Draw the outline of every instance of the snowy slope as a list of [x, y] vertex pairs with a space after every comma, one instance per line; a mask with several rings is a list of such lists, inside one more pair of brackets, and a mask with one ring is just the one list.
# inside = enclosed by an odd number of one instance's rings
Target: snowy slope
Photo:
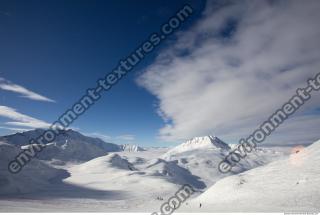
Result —
[[77, 171], [84, 172], [89, 175], [90, 174], [95, 174], [98, 172], [108, 171], [109, 172], [118, 172], [124, 171], [133, 175], [137, 174], [142, 176], [145, 178], [158, 178], [177, 185], [189, 184], [193, 185], [196, 189], [203, 189], [206, 187], [199, 177], [193, 175], [187, 170], [180, 166], [175, 162], [166, 161], [161, 159], [151, 159], [147, 161], [143, 161], [144, 163], [136, 166], [127, 159], [126, 156], [122, 156], [117, 153], [114, 153], [94, 159], [82, 164], [81, 164], [76, 167]]
[[191, 172], [191, 174], [199, 177], [206, 185], [208, 187], [212, 186], [215, 182], [227, 176], [240, 173], [247, 170], [263, 165], [275, 160], [285, 157], [290, 151], [290, 149], [286, 147], [278, 147], [258, 148], [253, 152], [249, 154], [247, 158], [242, 160], [229, 174], [221, 174], [218, 169], [218, 165], [225, 157], [229, 153], [230, 147], [218, 138], [210, 136], [205, 137], [200, 137], [194, 138], [168, 151], [168, 152], [161, 156], [161, 158], [169, 162], [176, 162], [181, 167], [186, 169]]
[[160, 177], [166, 179], [172, 183], [181, 185], [188, 184], [192, 186], [196, 189], [202, 189], [206, 188], [206, 184], [202, 181], [200, 177], [194, 175], [188, 170], [178, 165], [179, 164], [175, 161], [166, 161], [162, 159], [154, 159], [150, 160], [142, 171], [143, 171], [145, 175]]
[[[104, 202], [94, 202], [88, 206], [84, 211], [88, 211], [88, 207], [92, 211], [112, 211], [116, 212], [123, 211], [135, 211], [158, 210], [159, 206], [162, 202], [158, 199], [160, 196], [165, 199], [170, 197], [181, 185], [169, 182], [165, 176], [157, 176], [150, 174], [146, 171], [141, 170], [123, 156], [118, 154], [127, 153], [131, 155], [133, 153], [122, 152], [118, 153], [114, 153], [94, 159], [90, 161], [71, 167], [68, 171], [71, 173], [71, 177], [64, 180], [64, 182], [72, 185], [103, 191], [118, 193], [121, 195], [115, 195], [110, 199], [100, 200]], [[85, 207], [87, 205], [79, 204], [77, 208]]]
[[[306, 148], [300, 147], [294, 148], [289, 158], [273, 162], [265, 166], [250, 170], [241, 174], [228, 177], [219, 181], [204, 193], [194, 200], [190, 201], [188, 205], [181, 211], [197, 211], [201, 212], [214, 211], [224, 211], [235, 212], [233, 211], [271, 212], [309, 211], [320, 211], [320, 170], [319, 166], [320, 158], [320, 141], [317, 142]], [[201, 202], [202, 208], [199, 208]]]
[[[61, 175], [56, 173], [57, 169], [46, 166], [41, 168], [33, 163], [30, 167], [35, 177], [41, 179], [39, 183], [27, 173], [23, 173], [25, 178], [15, 178], [14, 185], [20, 189], [28, 189], [26, 194], [22, 196], [17, 195], [16, 188], [8, 188], [10, 192], [14, 191], [13, 200], [8, 199], [7, 195], [0, 199], [0, 211], [18, 211], [22, 212], [29, 211], [51, 211], [108, 212], [150, 212], [159, 210], [160, 205], [169, 198], [185, 183], [193, 185], [199, 192], [195, 193], [192, 198], [196, 197], [202, 192], [214, 183], [218, 184], [228, 178], [236, 177], [236, 182], [228, 192], [233, 193], [238, 184], [245, 185], [250, 182], [250, 178], [241, 178], [248, 172], [243, 172], [234, 176], [229, 176], [218, 172], [217, 163], [221, 160], [224, 149], [200, 147], [199, 149], [188, 150], [182, 153], [166, 155], [167, 149], [150, 149], [141, 152], [125, 151], [111, 153], [83, 163], [74, 164], [70, 163], [61, 167], [68, 171], [70, 175], [60, 183], [54, 185], [51, 181], [61, 181]], [[284, 159], [285, 152], [280, 148], [269, 147], [258, 149], [252, 158], [241, 165], [243, 169], [255, 166], [260, 166], [275, 159]], [[203, 204], [201, 212], [215, 211], [220, 210], [238, 211], [237, 204], [229, 195], [231, 205], [221, 200], [225, 194], [214, 195], [214, 200], [209, 199], [205, 201], [217, 201], [221, 206], [212, 203], [213, 207], [208, 207], [212, 202]], [[5, 172], [6, 164], [1, 171], [1, 183], [5, 185], [0, 189], [1, 193], [7, 185], [6, 178], [13, 177]], [[199, 206], [197, 200], [188, 203], [189, 208], [183, 208], [183, 211], [199, 211]], [[268, 179], [267, 174], [260, 178], [261, 184]], [[303, 178], [298, 180], [300, 185], [308, 180]], [[252, 191], [250, 189], [247, 195], [251, 195]], [[5, 145], [11, 148], [15, 150], [11, 145]], [[13, 155], [8, 153], [8, 159]], [[165, 153], [167, 159], [162, 158]], [[33, 160], [39, 162], [43, 165], [42, 161]], [[235, 174], [237, 170], [229, 175]], [[212, 194], [208, 194], [207, 199]], [[1, 155], [7, 152], [3, 151]]]
[[48, 186], [57, 182], [61, 181], [61, 179], [69, 176], [68, 172], [64, 170], [58, 169], [51, 167], [40, 161], [36, 159], [32, 160], [20, 173], [16, 174], [11, 174], [8, 170], [8, 165], [11, 160], [18, 154], [19, 150], [15, 147], [11, 145], [4, 143], [0, 142], [0, 196], [11, 194], [20, 194], [39, 191], [44, 188]]
[[112, 154], [100, 157], [99, 157], [82, 164], [78, 166], [79, 170], [80, 170], [84, 171], [89, 174], [97, 171], [101, 171], [109, 168], [110, 169], [114, 168], [119, 169], [134, 171], [135, 169], [134, 167], [127, 159], [123, 158], [117, 154]]

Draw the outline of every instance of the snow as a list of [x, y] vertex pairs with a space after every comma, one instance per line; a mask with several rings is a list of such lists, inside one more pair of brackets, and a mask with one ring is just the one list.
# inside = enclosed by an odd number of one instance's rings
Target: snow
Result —
[[144, 149], [136, 145], [126, 144], [125, 144], [121, 145], [121, 147], [122, 151], [137, 152], [141, 151], [145, 151]]
[[53, 184], [58, 181], [69, 176], [69, 173], [65, 170], [57, 169], [50, 166], [36, 159], [32, 160], [30, 164], [25, 167], [19, 174], [11, 174], [8, 170], [8, 163], [20, 152], [17, 148], [11, 145], [4, 143], [0, 143], [0, 195], [9, 195], [13, 194], [17, 195], [26, 193], [39, 191], [44, 188], [48, 186]]
[[[320, 195], [319, 190], [320, 171], [317, 165], [320, 160], [320, 141], [306, 148], [302, 147], [262, 147], [249, 154], [247, 158], [242, 161], [229, 174], [221, 174], [218, 170], [218, 164], [230, 150], [229, 146], [218, 138], [211, 136], [194, 138], [171, 149], [165, 148], [146, 148], [141, 152], [137, 146], [128, 145], [117, 151], [106, 151], [102, 154], [96, 153], [101, 146], [87, 142], [79, 134], [73, 133], [49, 145], [48, 149], [58, 147], [62, 155], [51, 154], [52, 160], [43, 160], [33, 159], [20, 174], [14, 175], [7, 171], [7, 164], [19, 151], [23, 144], [5, 143], [0, 143], [0, 211], [7, 212], [60, 212], [64, 211], [75, 212], [148, 212], [158, 211], [162, 203], [174, 195], [183, 184], [191, 184], [197, 192], [179, 210], [183, 212], [244, 212], [304, 211], [319, 210]], [[61, 159], [70, 154], [74, 157], [91, 155], [95, 157], [87, 160], [75, 160]], [[77, 144], [75, 140], [81, 140], [82, 144]], [[71, 151], [63, 154], [62, 150]], [[86, 147], [79, 150], [80, 145]]]
[[[301, 147], [294, 148], [289, 158], [282, 160], [276, 161], [264, 166], [250, 170], [241, 174], [230, 176], [219, 181], [204, 193], [195, 199], [192, 200], [180, 210], [187, 211], [207, 212], [211, 211], [220, 212], [244, 212], [275, 212], [284, 211], [288, 212], [297, 211], [303, 211], [314, 212], [319, 211], [320, 207], [320, 170], [318, 165], [320, 161], [320, 141], [318, 141], [307, 148]], [[202, 207], [199, 208], [201, 202]]]
[[87, 162], [78, 166], [77, 169], [78, 167], [81, 171], [85, 171], [86, 173], [90, 173], [98, 171], [102, 171], [106, 169], [112, 168], [116, 168], [120, 169], [129, 170], [133, 171], [135, 169], [134, 167], [127, 159], [123, 158], [117, 154], [112, 154], [105, 156], [94, 159]]
[[[60, 131], [59, 135], [55, 138], [54, 142], [48, 143], [42, 143], [46, 145], [46, 147], [38, 156], [39, 159], [48, 161], [52, 160], [69, 161], [87, 161], [97, 157], [105, 155], [109, 153], [109, 152], [122, 151], [122, 146], [114, 144], [105, 142], [98, 138], [88, 137], [81, 134], [73, 130], [69, 129], [70, 130]], [[0, 138], [1, 141], [17, 146], [21, 147], [21, 149], [27, 149], [30, 147], [29, 142], [31, 139], [35, 139], [39, 137], [45, 130], [37, 129], [33, 130], [6, 136]]]
[[229, 150], [230, 148], [230, 146], [229, 145], [218, 138], [214, 136], [205, 136], [203, 137], [196, 137], [189, 140], [172, 149], [167, 153], [168, 155], [172, 154], [176, 154], [188, 151], [202, 149], [216, 149]]
[[[164, 149], [156, 149], [144, 152], [143, 157], [136, 157], [142, 152], [126, 152], [112, 153], [108, 155], [96, 158], [87, 162], [79, 164], [71, 164], [63, 166], [71, 175], [64, 179], [61, 178], [60, 183], [52, 184], [46, 184], [43, 186], [34, 185], [22, 195], [16, 192], [14, 196], [9, 196], [0, 191], [0, 211], [32, 212], [37, 211], [79, 211], [83, 212], [88, 211], [114, 212], [125, 211], [154, 211], [158, 210], [161, 203], [159, 196], [164, 199], [168, 198], [177, 191], [181, 185], [169, 182], [165, 176], [161, 177], [157, 177], [148, 172], [140, 171], [143, 166], [147, 165], [148, 159], [152, 159], [159, 156], [164, 153]], [[24, 184], [24, 180], [20, 180], [21, 186], [30, 186]], [[139, 160], [135, 166], [129, 160], [135, 161]], [[2, 168], [2, 172], [6, 173], [11, 176], [12, 175]], [[42, 168], [36, 170], [42, 172]], [[42, 161], [34, 160], [43, 164]], [[130, 158], [125, 158], [130, 155]]]
[[218, 169], [218, 165], [225, 157], [229, 153], [230, 147], [224, 145], [227, 143], [215, 145], [217, 138], [211, 138], [207, 137], [198, 137], [179, 145], [162, 155], [161, 158], [167, 161], [177, 161], [179, 166], [189, 170], [194, 175], [200, 177], [203, 182], [204, 182], [208, 188], [222, 178], [231, 175], [240, 173], [245, 171], [271, 162], [286, 156], [290, 153], [290, 148], [286, 147], [278, 147], [258, 148], [247, 156], [247, 158], [242, 160], [237, 166], [233, 168], [232, 172], [225, 174], [221, 174]]

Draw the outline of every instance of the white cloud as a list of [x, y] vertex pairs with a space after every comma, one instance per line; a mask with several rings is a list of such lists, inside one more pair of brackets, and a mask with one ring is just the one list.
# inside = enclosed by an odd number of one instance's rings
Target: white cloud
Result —
[[32, 100], [42, 101], [49, 102], [55, 102], [55, 101], [51, 99], [34, 92], [31, 91], [22, 86], [15, 84], [5, 79], [0, 77], [0, 89], [17, 93], [22, 95], [22, 97], [28, 98]]
[[[162, 51], [156, 60], [139, 79], [138, 83], [144, 87], [157, 97], [159, 101], [159, 111], [167, 124], [159, 131], [159, 135], [163, 140], [175, 141], [201, 135], [215, 134], [230, 141], [234, 141], [254, 131], [256, 127], [266, 119], [295, 93], [296, 88], [305, 86], [308, 78], [314, 76], [320, 69], [320, 30], [319, 26], [320, 12], [320, 2], [316, 0], [311, 0], [307, 2], [298, 0], [284, 1], [275, 1], [251, 0], [249, 1], [231, 1], [217, 9], [217, 5], [213, 5], [213, 0], [208, 2], [202, 18], [187, 32], [181, 32], [177, 34], [178, 40], [174, 45]], [[294, 141], [295, 133], [299, 133], [299, 141], [319, 138], [318, 132], [311, 128], [316, 125], [318, 129], [320, 123], [317, 116], [307, 120], [293, 119], [294, 127], [288, 121], [283, 126], [283, 133], [279, 134], [274, 141], [278, 141], [287, 136], [286, 141]], [[312, 99], [296, 117], [303, 117], [305, 112], [319, 107], [319, 93], [314, 95]], [[231, 21], [236, 23], [235, 31], [223, 39], [217, 36], [224, 28], [232, 26], [225, 24]], [[305, 128], [308, 132], [299, 132]]]
[[31, 128], [46, 128], [50, 126], [50, 124], [41, 120], [34, 118], [24, 114], [18, 112], [14, 109], [6, 106], [0, 106], [0, 116], [13, 120], [15, 121], [6, 122], [5, 124]]

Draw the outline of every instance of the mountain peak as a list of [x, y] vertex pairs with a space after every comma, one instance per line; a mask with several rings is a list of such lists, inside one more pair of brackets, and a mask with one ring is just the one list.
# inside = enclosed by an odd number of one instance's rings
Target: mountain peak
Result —
[[186, 147], [198, 148], [199, 147], [210, 147], [214, 146], [216, 148], [229, 150], [230, 148], [230, 146], [226, 143], [217, 137], [216, 136], [208, 135], [209, 136], [195, 137], [189, 140], [182, 144], [181, 145], [181, 146]]
[[216, 136], [208, 135], [209, 136], [195, 137], [173, 148], [166, 153], [165, 156], [169, 156], [189, 151], [198, 150], [212, 150], [210, 149], [219, 150], [229, 150], [231, 149], [229, 145], [217, 137]]
[[[122, 151], [120, 146], [112, 143], [107, 143], [100, 139], [86, 136], [76, 131], [70, 129], [66, 129], [61, 131], [55, 138], [51, 143], [43, 141], [42, 140], [41, 144], [46, 144], [46, 148], [40, 153], [39, 152], [38, 158], [44, 160], [59, 159], [57, 160], [67, 161], [71, 160], [84, 161], [92, 159], [106, 154], [110, 152], [115, 152]], [[0, 141], [7, 143], [22, 149], [29, 149], [29, 144], [32, 139], [36, 139], [46, 130], [42, 129], [37, 129], [28, 131], [0, 137]]]
[[122, 144], [124, 145], [121, 145], [121, 147], [123, 151], [132, 152], [145, 151], [145, 150], [137, 145], [126, 144]]

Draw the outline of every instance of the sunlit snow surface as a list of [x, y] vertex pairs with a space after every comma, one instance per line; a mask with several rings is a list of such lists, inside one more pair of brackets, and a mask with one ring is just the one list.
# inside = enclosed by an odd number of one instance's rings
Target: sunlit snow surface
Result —
[[42, 161], [35, 159], [19, 175], [12, 175], [7, 170], [7, 164], [17, 152], [15, 147], [1, 142], [0, 147], [0, 211], [7, 212], [29, 212], [38, 211], [57, 212], [61, 211], [102, 212], [148, 212], [159, 211], [160, 205], [174, 194], [184, 184], [191, 184], [197, 192], [178, 210], [185, 212], [248, 211], [301, 211], [319, 210], [320, 195], [319, 190], [320, 170], [318, 164], [320, 160], [320, 141], [306, 148], [278, 147], [266, 147], [257, 149], [244, 160], [229, 174], [221, 174], [218, 170], [217, 165], [228, 152], [228, 148], [213, 138], [205, 137], [191, 140], [172, 149], [162, 148], [149, 148], [144, 151], [132, 150], [112, 152], [85, 162], [76, 162]]

